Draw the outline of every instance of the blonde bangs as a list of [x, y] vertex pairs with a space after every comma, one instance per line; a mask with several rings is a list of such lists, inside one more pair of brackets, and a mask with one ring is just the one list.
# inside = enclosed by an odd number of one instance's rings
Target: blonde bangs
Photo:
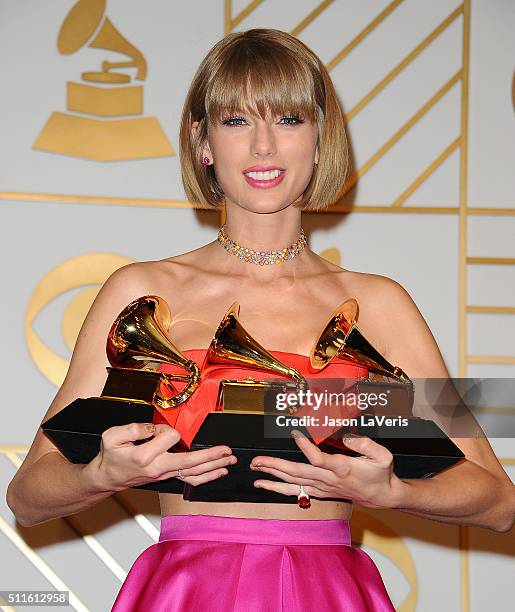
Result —
[[276, 116], [286, 113], [296, 113], [314, 122], [317, 118], [317, 106], [314, 83], [312, 73], [307, 69], [306, 64], [282, 46], [266, 44], [255, 44], [246, 48], [236, 47], [219, 67], [206, 91], [205, 107], [208, 120], [212, 122], [240, 112], [266, 119], [267, 115]]

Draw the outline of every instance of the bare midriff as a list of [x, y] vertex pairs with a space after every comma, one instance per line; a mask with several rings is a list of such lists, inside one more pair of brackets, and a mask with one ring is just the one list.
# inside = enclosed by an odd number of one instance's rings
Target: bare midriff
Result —
[[271, 519], [294, 520], [325, 520], [338, 519], [349, 520], [352, 513], [352, 502], [343, 500], [341, 502], [320, 500], [312, 497], [310, 508], [302, 509], [296, 504], [262, 503], [214, 502], [196, 502], [184, 500], [180, 494], [160, 493], [159, 496], [162, 516], [173, 515], [208, 515], [234, 517]]

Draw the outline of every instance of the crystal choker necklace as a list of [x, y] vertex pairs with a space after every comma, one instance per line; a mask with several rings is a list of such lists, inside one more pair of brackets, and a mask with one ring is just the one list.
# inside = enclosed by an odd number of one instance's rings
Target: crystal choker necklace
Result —
[[277, 264], [294, 258], [303, 250], [307, 243], [307, 239], [302, 227], [300, 233], [298, 240], [289, 246], [280, 250], [262, 251], [257, 251], [247, 248], [228, 238], [225, 232], [225, 224], [219, 230], [217, 238], [219, 242], [228, 252], [237, 256], [243, 261], [259, 265], [264, 265]]

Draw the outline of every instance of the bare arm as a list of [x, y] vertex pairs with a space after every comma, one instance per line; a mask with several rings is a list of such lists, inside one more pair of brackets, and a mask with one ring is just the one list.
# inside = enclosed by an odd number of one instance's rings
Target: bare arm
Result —
[[20, 468], [9, 485], [7, 492], [7, 502], [17, 520], [22, 526], [29, 527], [52, 519], [70, 515], [86, 509], [112, 495], [113, 491], [105, 491], [99, 490], [98, 484], [87, 477], [83, 464], [72, 464], [57, 451], [50, 451], [32, 463], [30, 467]]
[[[222, 476], [227, 471], [221, 466], [228, 465], [229, 448], [220, 446], [189, 453], [166, 453], [180, 438], [179, 432], [166, 425], [160, 425], [150, 431], [141, 423], [109, 428], [102, 437], [101, 452], [87, 465], [70, 463], [42, 431], [38, 430], [26, 458], [8, 486], [7, 503], [21, 525], [30, 526], [87, 509], [117, 491], [142, 483], [172, 477], [178, 468], [183, 468], [184, 480], [193, 485]], [[136, 298], [149, 293], [158, 294], [159, 286], [146, 262], [125, 266], [117, 271], [106, 281], [95, 300], [79, 333], [67, 375], [42, 421], [54, 415], [78, 397], [99, 396], [105, 382], [107, 361], [105, 343], [112, 322], [125, 306]], [[140, 445], [134, 445], [133, 441], [152, 437], [154, 431], [154, 438]]]
[[[70, 463], [39, 428], [26, 458], [9, 485], [7, 492], [7, 502], [20, 524], [27, 526], [88, 508], [111, 495], [113, 491], [100, 491], [95, 483], [88, 479], [83, 465]], [[145, 272], [144, 264], [131, 264], [116, 271], [104, 284], [96, 298], [81, 328], [66, 377], [41, 422], [54, 415], [78, 397], [99, 396], [105, 382], [108, 363], [105, 351], [105, 343], [111, 324], [119, 313], [132, 299], [139, 297]]]
[[[450, 437], [465, 455], [465, 459], [430, 479], [403, 480], [392, 506], [415, 515], [450, 523], [467, 524], [488, 528], [498, 531], [507, 531], [513, 526], [515, 515], [515, 487], [497, 459], [487, 438], [477, 423], [475, 436], [471, 435], [473, 427], [467, 427], [467, 437]], [[382, 289], [382, 302], [389, 316], [388, 336], [385, 340], [387, 356], [390, 362], [401, 367], [412, 379], [423, 378], [448, 378], [449, 374], [436, 342], [423, 317], [407, 292], [397, 283], [389, 279], [381, 279]], [[429, 412], [419, 415], [428, 418], [434, 416]]]
[[509, 531], [513, 526], [515, 515], [515, 488], [509, 479], [497, 477], [471, 460], [464, 460], [446, 471], [437, 475], [430, 479], [412, 480], [402, 480], [403, 485], [390, 507], [423, 517], [448, 523], [462, 524], [486, 528], [501, 532]]

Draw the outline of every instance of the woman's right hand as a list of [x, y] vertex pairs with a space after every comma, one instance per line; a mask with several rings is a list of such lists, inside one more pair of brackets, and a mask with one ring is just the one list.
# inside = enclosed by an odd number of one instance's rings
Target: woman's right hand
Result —
[[[210, 481], [227, 474], [226, 466], [237, 462], [228, 446], [222, 445], [200, 450], [185, 452], [167, 452], [169, 448], [178, 443], [180, 439], [180, 432], [166, 424], [131, 423], [126, 425], [110, 427], [102, 435], [100, 453], [84, 468], [89, 472], [89, 477], [103, 490], [116, 492], [147, 482], [163, 480], [177, 475], [177, 470], [180, 469], [184, 482], [195, 485]], [[139, 445], [133, 441], [147, 439], [153, 435], [152, 439]]]

